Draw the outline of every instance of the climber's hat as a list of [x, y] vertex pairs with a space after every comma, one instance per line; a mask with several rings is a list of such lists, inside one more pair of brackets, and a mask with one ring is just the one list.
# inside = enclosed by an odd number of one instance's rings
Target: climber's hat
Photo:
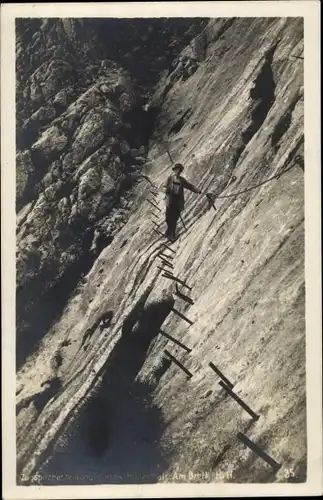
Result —
[[184, 170], [184, 166], [180, 163], [176, 163], [172, 168], [173, 171], [179, 170], [180, 172], [180, 173]]

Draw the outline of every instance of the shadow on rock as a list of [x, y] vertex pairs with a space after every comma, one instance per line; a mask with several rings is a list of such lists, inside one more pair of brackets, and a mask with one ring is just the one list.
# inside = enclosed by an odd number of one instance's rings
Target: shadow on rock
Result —
[[31, 286], [21, 290], [17, 290], [16, 297], [16, 321], [17, 325], [16, 336], [16, 371], [20, 369], [28, 357], [36, 351], [41, 340], [49, 330], [54, 321], [58, 319], [75, 290], [80, 278], [90, 270], [96, 258], [96, 255], [92, 255], [89, 250], [93, 236], [93, 231], [89, 231], [84, 238], [82, 251], [81, 254], [54, 285], [40, 296], [37, 291], [40, 283], [43, 278], [42, 276], [37, 280]]
[[30, 403], [33, 403], [39, 415], [49, 401], [56, 396], [58, 392], [61, 388], [61, 381], [56, 377], [50, 380], [49, 380], [42, 384], [46, 386], [43, 391], [25, 399], [17, 405], [16, 410], [16, 415], [24, 408], [28, 407]]
[[137, 304], [124, 322], [121, 339], [114, 349], [106, 364], [102, 380], [95, 394], [81, 412], [80, 416], [71, 431], [72, 435], [63, 453], [57, 453], [42, 472], [43, 484], [53, 484], [51, 477], [62, 474], [62, 484], [122, 484], [155, 483], [165, 469], [167, 464], [159, 445], [160, 439], [165, 429], [165, 425], [161, 411], [153, 402], [153, 387], [136, 379], [146, 358], [150, 344], [157, 335], [161, 326], [175, 304], [171, 295], [158, 302], [146, 304], [148, 293]]

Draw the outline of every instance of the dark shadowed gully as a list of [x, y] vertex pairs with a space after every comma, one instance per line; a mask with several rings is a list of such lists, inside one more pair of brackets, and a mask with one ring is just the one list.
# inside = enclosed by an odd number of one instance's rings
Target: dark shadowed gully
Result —
[[[136, 379], [145, 361], [150, 344], [157, 335], [161, 326], [171, 311], [174, 301], [171, 296], [160, 302], [145, 304], [145, 295], [125, 320], [122, 329], [122, 336], [106, 364], [98, 387], [75, 421], [69, 426], [73, 428], [73, 436], [67, 450], [55, 456], [40, 473], [43, 484], [56, 484], [55, 476], [59, 467], [64, 477], [63, 484], [74, 484], [78, 469], [80, 456], [87, 456], [89, 470], [93, 467], [91, 475], [93, 484], [108, 483], [137, 483], [156, 482], [158, 477], [168, 468], [160, 448], [160, 439], [164, 431], [165, 424], [161, 409], [154, 405], [152, 395], [155, 384], [141, 383]], [[88, 484], [88, 480], [80, 477], [79, 484]]]

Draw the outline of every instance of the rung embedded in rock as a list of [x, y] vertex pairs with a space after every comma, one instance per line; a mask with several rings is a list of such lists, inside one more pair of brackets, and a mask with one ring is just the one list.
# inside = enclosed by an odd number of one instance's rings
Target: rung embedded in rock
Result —
[[170, 269], [169, 271], [165, 268], [158, 266], [157, 265], [157, 269], [159, 269], [164, 272], [167, 272], [171, 278], [173, 276], [172, 273], [172, 272]]
[[246, 403], [239, 398], [239, 396], [232, 391], [230, 387], [229, 387], [222, 381], [220, 381], [219, 384], [241, 407], [255, 420], [257, 420], [261, 417], [255, 413]]
[[161, 210], [156, 204], [151, 201], [152, 200], [147, 199], [148, 202], [155, 208], [159, 211], [161, 212]]
[[162, 245], [169, 249], [171, 252], [175, 254], [176, 253], [174, 249], [173, 249], [165, 243], [163, 241]]
[[213, 362], [209, 362], [209, 365], [217, 374], [229, 387], [233, 388], [234, 386], [224, 375], [214, 364]]
[[272, 467], [275, 471], [276, 472], [280, 469], [282, 465], [277, 462], [261, 449], [257, 444], [253, 442], [246, 436], [242, 433], [238, 431], [237, 437], [240, 441], [248, 447], [256, 454]]
[[175, 293], [177, 297], [183, 300], [189, 304], [192, 305], [194, 305], [194, 301], [189, 297], [183, 294], [177, 290], [176, 291]]
[[166, 259], [163, 258], [159, 255], [156, 256], [166, 265], [172, 268], [174, 268], [174, 265], [166, 260]]
[[167, 259], [172, 260], [174, 259], [174, 256], [172, 255], [167, 255], [162, 252], [160, 252], [159, 255], [167, 260]]
[[164, 236], [162, 232], [154, 228], [153, 227], [153, 231], [160, 235], [160, 236], [164, 237]]
[[192, 350], [173, 337], [162, 330], [160, 328], [160, 333], [167, 338], [181, 347], [185, 350], [190, 353]]
[[169, 353], [169, 351], [165, 349], [164, 351], [167, 356], [180, 368], [186, 373], [189, 378], [191, 378], [193, 375], [189, 370], [182, 365], [173, 355]]
[[178, 282], [183, 286], [190, 290], [191, 290], [191, 287], [190, 287], [183, 282], [183, 281], [178, 278], [174, 276], [167, 276], [167, 274], [162, 275], [165, 276], [167, 278], [173, 279], [174, 281]]
[[192, 325], [195, 323], [189, 319], [183, 314], [179, 311], [173, 307], [172, 310], [172, 311], [184, 320], [191, 325]]

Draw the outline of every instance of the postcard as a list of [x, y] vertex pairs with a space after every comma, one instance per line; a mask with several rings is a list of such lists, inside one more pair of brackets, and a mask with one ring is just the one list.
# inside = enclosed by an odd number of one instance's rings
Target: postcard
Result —
[[3, 498], [14, 499], [290, 496], [322, 494], [322, 413], [320, 201], [320, 44], [319, 1], [183, 2], [3, 4], [1, 10], [1, 107], [3, 378]]

